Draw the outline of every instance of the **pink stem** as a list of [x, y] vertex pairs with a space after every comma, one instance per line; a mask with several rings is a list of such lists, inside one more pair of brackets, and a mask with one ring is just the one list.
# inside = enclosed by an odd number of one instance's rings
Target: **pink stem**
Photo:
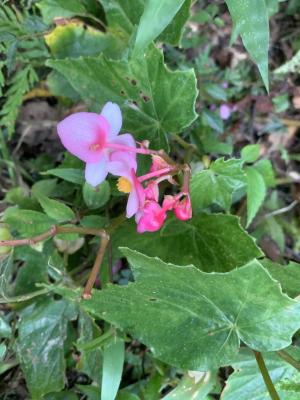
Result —
[[176, 168], [172, 167], [167, 167], [159, 170], [155, 171], [152, 172], [139, 177], [138, 178], [139, 182], [143, 182], [154, 177], [158, 177], [162, 175], [167, 174], [172, 171], [176, 170]]
[[158, 152], [157, 151], [143, 148], [137, 148], [120, 144], [113, 143], [109, 143], [108, 146], [110, 148], [123, 151], [127, 151], [136, 153], [141, 154], [147, 155], [158, 154]]

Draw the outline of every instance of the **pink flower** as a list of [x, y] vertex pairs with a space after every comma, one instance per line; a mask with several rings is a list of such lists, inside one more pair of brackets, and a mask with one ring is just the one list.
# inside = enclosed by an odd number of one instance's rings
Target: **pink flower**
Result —
[[134, 138], [129, 134], [118, 135], [122, 125], [122, 118], [121, 111], [118, 105], [108, 101], [103, 108], [100, 114], [85, 112], [81, 112], [70, 115], [58, 124], [57, 128], [58, 134], [64, 147], [71, 153], [86, 163], [85, 174], [85, 180], [93, 186], [100, 184], [111, 170], [111, 159], [113, 155], [114, 163], [118, 160], [118, 156], [121, 156], [123, 164], [125, 162], [128, 168], [136, 170], [136, 154], [133, 152], [127, 152], [119, 150], [115, 150], [118, 145], [136, 148]]
[[222, 104], [220, 107], [220, 115], [221, 119], [225, 120], [229, 119], [229, 118], [231, 115], [232, 110], [231, 107], [226, 104]]
[[130, 218], [138, 212], [138, 210], [142, 209], [144, 205], [145, 201], [145, 196], [144, 189], [136, 176], [135, 171], [133, 168], [129, 171], [123, 165], [123, 168], [119, 161], [114, 164], [112, 173], [116, 175], [123, 175], [119, 178], [117, 186], [119, 191], [125, 193], [129, 193], [129, 195], [126, 210], [126, 214], [127, 218]]
[[157, 202], [153, 201], [146, 201], [146, 202], [142, 210], [138, 211], [136, 215], [137, 229], [138, 233], [143, 233], [147, 231], [152, 232], [159, 230], [163, 225], [166, 218], [166, 212]]
[[163, 204], [163, 208], [166, 212], [167, 211], [173, 210], [174, 213], [177, 218], [184, 221], [189, 219], [192, 218], [192, 207], [190, 197], [190, 195], [182, 192], [175, 196], [167, 195], [164, 198]]
[[176, 217], [181, 220], [184, 221], [192, 218], [192, 207], [190, 197], [188, 193], [182, 200], [177, 199], [179, 200], [175, 203], [174, 208], [174, 210], [173, 210]]

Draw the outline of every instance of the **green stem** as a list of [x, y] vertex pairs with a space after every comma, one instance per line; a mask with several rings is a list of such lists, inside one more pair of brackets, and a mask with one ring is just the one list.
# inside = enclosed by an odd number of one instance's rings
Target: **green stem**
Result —
[[296, 369], [299, 371], [300, 371], [300, 363], [286, 352], [285, 350], [279, 350], [281, 351], [277, 351], [277, 354], [285, 361], [291, 365]]
[[265, 364], [262, 354], [260, 352], [254, 351], [254, 354], [259, 368], [268, 391], [272, 400], [280, 400], [279, 396], [275, 388], [268, 371]]
[[175, 141], [185, 149], [191, 151], [195, 152], [200, 158], [201, 156], [201, 155], [197, 147], [193, 144], [186, 141], [178, 135], [176, 134], [172, 134], [171, 136], [174, 141]]

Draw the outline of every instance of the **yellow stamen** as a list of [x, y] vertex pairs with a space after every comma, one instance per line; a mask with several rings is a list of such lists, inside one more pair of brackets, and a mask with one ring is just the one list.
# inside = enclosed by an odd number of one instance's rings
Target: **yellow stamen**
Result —
[[96, 151], [100, 149], [99, 148], [101, 147], [101, 145], [96, 143], [97, 144], [93, 144], [88, 148], [92, 151]]
[[118, 180], [117, 187], [120, 192], [126, 193], [130, 193], [132, 188], [131, 182], [126, 178], [124, 177], [120, 177]]

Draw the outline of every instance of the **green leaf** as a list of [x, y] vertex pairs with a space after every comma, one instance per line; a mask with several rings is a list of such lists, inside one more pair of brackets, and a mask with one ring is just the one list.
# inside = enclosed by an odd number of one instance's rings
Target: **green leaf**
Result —
[[111, 33], [126, 45], [129, 40], [131, 35], [133, 32], [136, 25], [138, 25], [139, 21], [144, 9], [145, 0], [135, 0], [134, 7], [132, 5], [132, 0], [100, 0], [101, 3], [105, 11], [106, 17], [108, 24], [108, 29], [110, 33]]
[[274, 172], [271, 161], [266, 159], [262, 159], [264, 160], [260, 160], [252, 167], [254, 168], [261, 174], [264, 180], [267, 187], [273, 187], [277, 184], [276, 183]]
[[2, 365], [2, 362], [4, 359], [6, 352], [7, 349], [5, 344], [4, 343], [0, 343], [0, 362]]
[[159, 36], [157, 41], [166, 42], [175, 46], [180, 44], [182, 36], [184, 30], [184, 26], [188, 19], [190, 14], [190, 9], [192, 0], [184, 0], [183, 4], [171, 22], [163, 32]]
[[210, 272], [215, 271], [221, 272], [228, 271], [244, 264], [256, 257], [262, 256], [261, 252], [255, 244], [253, 239], [243, 230], [239, 223], [239, 219], [233, 216], [218, 214], [205, 214], [196, 216], [189, 222], [184, 222], [174, 219], [168, 220], [161, 232], [140, 234], [136, 232], [136, 224], [130, 221], [122, 225], [112, 236], [113, 253], [116, 258], [120, 256], [117, 250], [118, 247], [130, 244], [133, 249], [144, 253], [150, 256], [156, 256], [161, 258], [168, 262], [184, 265], [192, 263], [204, 271]]
[[74, 89], [64, 76], [63, 76], [56, 71], [51, 71], [48, 75], [46, 81], [50, 91], [54, 96], [61, 97], [65, 97], [70, 99], [75, 103], [79, 102], [80, 101], [80, 97], [79, 95]]
[[[118, 394], [116, 400], [140, 400], [140, 399], [137, 395], [127, 391], [123, 390], [120, 390]], [[97, 398], [96, 400], [98, 400]]]
[[285, 235], [283, 227], [278, 220], [274, 217], [269, 217], [260, 221], [258, 226], [252, 234], [258, 241], [262, 240], [266, 236], [271, 238], [272, 239], [274, 243], [276, 243], [279, 249], [282, 254], [284, 253], [285, 245]]
[[43, 19], [47, 24], [52, 23], [53, 19], [58, 17], [63, 18], [69, 18], [77, 15], [86, 13], [86, 9], [82, 3], [82, 1], [76, 0], [42, 0], [36, 4], [40, 8]]
[[31, 306], [26, 309], [21, 317], [18, 328], [18, 337], [16, 343], [17, 354], [25, 377], [27, 386], [33, 399], [39, 399], [45, 394], [58, 391], [64, 388], [65, 380], [65, 371], [64, 342], [66, 338], [66, 331], [68, 319], [75, 317], [70, 315], [71, 310], [70, 304], [62, 300], [58, 301], [50, 300]]
[[191, 195], [193, 207], [200, 209], [206, 208], [213, 204], [217, 204], [227, 211], [229, 211], [232, 203], [232, 197], [235, 191], [245, 186], [245, 174], [242, 168], [242, 164], [241, 160], [235, 159], [224, 160], [222, 157], [211, 163], [210, 167], [193, 175], [191, 181]]
[[219, 115], [214, 112], [208, 110], [204, 110], [202, 113], [202, 121], [203, 125], [211, 127], [214, 130], [219, 133], [223, 133], [224, 131], [224, 126], [223, 121], [220, 117]]
[[[99, 338], [101, 334], [100, 330], [93, 320], [88, 314], [84, 312], [80, 312], [79, 317], [78, 327], [79, 333], [79, 337], [76, 343], [76, 346], [79, 350], [81, 355], [79, 361], [76, 366], [77, 370], [87, 375], [95, 382], [100, 385], [101, 381], [102, 357], [102, 353], [99, 344], [91, 349], [86, 349], [86, 344], [92, 341], [96, 338]], [[98, 395], [98, 400], [100, 397]]]
[[32, 188], [31, 186], [31, 191], [32, 193], [35, 197], [39, 195], [50, 196], [55, 190], [57, 186], [57, 179], [43, 179], [45, 180], [41, 180], [33, 184]]
[[14, 288], [14, 296], [17, 296], [33, 292], [37, 290], [36, 283], [48, 283], [48, 270], [49, 256], [43, 252], [37, 251], [29, 247], [20, 247], [15, 249], [15, 260], [22, 261], [22, 268], [19, 268], [17, 274], [15, 281]]
[[[284, 400], [297, 400], [299, 399], [300, 387], [300, 374], [298, 373], [296, 374], [295, 374], [289, 379], [280, 380], [277, 385], [277, 389], [278, 391], [281, 395], [281, 399]], [[298, 359], [299, 361], [299, 356]]]
[[0, 112], [0, 125], [6, 127], [10, 138], [13, 133], [15, 127], [15, 123], [19, 113], [20, 107], [23, 101], [24, 94], [27, 93], [38, 79], [35, 71], [30, 64], [22, 68], [18, 69], [11, 78], [6, 84], [8, 88], [5, 93], [4, 97], [6, 98], [5, 102], [2, 104]]
[[84, 183], [84, 174], [82, 170], [81, 169], [69, 168], [54, 168], [56, 169], [51, 169], [44, 172], [41, 174], [48, 175], [52, 175], [60, 178], [69, 182], [81, 185]]
[[86, 56], [97, 55], [112, 45], [112, 38], [102, 32], [84, 24], [84, 23], [78, 21], [76, 22], [71, 22], [66, 25], [58, 26], [48, 34], [45, 37], [46, 42], [51, 51], [52, 55], [56, 58], [76, 58], [82, 56]]
[[281, 66], [274, 71], [275, 76], [283, 77], [285, 75], [289, 73], [298, 73], [300, 70], [300, 49], [291, 59]]
[[256, 161], [258, 159], [260, 151], [260, 145], [258, 144], [251, 144], [242, 148], [241, 153], [241, 158], [244, 162], [248, 163], [252, 163]]
[[28, 237], [37, 235], [42, 233], [49, 229], [53, 225], [55, 224], [55, 220], [40, 212], [29, 210], [21, 210], [16, 208], [12, 208], [6, 210], [4, 217], [5, 222], [6, 222], [12, 226], [23, 236]]
[[213, 98], [217, 100], [223, 101], [227, 101], [227, 95], [225, 89], [220, 86], [220, 85], [212, 83], [207, 83], [203, 85], [203, 89]]
[[109, 182], [105, 181], [99, 185], [95, 187], [92, 186], [87, 183], [84, 184], [83, 189], [83, 196], [85, 203], [89, 208], [94, 209], [101, 207], [107, 203], [110, 197], [110, 187]]
[[90, 100], [99, 110], [101, 105], [110, 100], [119, 104], [122, 108], [124, 120], [123, 130], [133, 133], [138, 141], [147, 139], [151, 141], [151, 147], [162, 148], [167, 148], [166, 133], [171, 132], [179, 132], [192, 123], [197, 116], [194, 109], [197, 94], [195, 74], [193, 70], [172, 72], [164, 66], [162, 53], [152, 45], [144, 55], [129, 62], [109, 60], [104, 56], [67, 60], [49, 60], [47, 64], [64, 75], [85, 101]]
[[114, 338], [109, 345], [105, 347], [103, 355], [103, 372], [102, 379], [101, 396], [101, 400], [115, 400], [121, 380], [125, 355], [124, 341], [118, 338]]
[[95, 229], [103, 228], [107, 223], [108, 222], [106, 217], [98, 215], [90, 215], [83, 217], [80, 221], [80, 225], [84, 227], [91, 228], [97, 228]]
[[[3, 241], [11, 240], [12, 238], [10, 231], [10, 227], [5, 224], [0, 223], [0, 240]], [[12, 249], [12, 247], [8, 246], [1, 246], [0, 249], [0, 257], [4, 255], [4, 256], [8, 254]]]
[[250, 167], [246, 169], [247, 183], [247, 227], [250, 225], [263, 203], [267, 194], [265, 182], [262, 176], [256, 169]]
[[244, 45], [253, 60], [257, 65], [267, 91], [269, 91], [268, 64], [269, 31], [268, 12], [265, 0], [253, 0], [249, 1], [239, 0], [226, 0], [227, 5], [231, 14], [235, 28], [241, 36]]
[[300, 293], [300, 264], [295, 262], [291, 262], [287, 265], [282, 265], [271, 261], [267, 259], [262, 261], [262, 265], [267, 269], [271, 276], [281, 284], [282, 290], [286, 293], [291, 297], [297, 297]]
[[[221, 400], [270, 400], [270, 397], [252, 352], [247, 349], [241, 349], [239, 354], [232, 365], [234, 372], [229, 376], [221, 396]], [[296, 400], [300, 397], [291, 397], [291, 393], [280, 390], [280, 385], [294, 376], [300, 378], [300, 374], [289, 364], [283, 361], [277, 354], [265, 353], [263, 356], [269, 373], [281, 400]], [[296, 354], [299, 359], [299, 350], [295, 348], [292, 353], [294, 357]]]
[[266, 0], [266, 4], [268, 11], [269, 16], [271, 16], [276, 13], [277, 13], [279, 8], [279, 4], [280, 0]]
[[167, 0], [163, 1], [159, 0], [147, 0], [145, 6], [144, 11], [141, 17], [137, 32], [134, 50], [136, 54], [140, 53], [163, 31], [171, 21], [180, 9], [184, 2], [184, 0]]
[[[0, 314], [0, 338], [10, 338], [12, 331], [12, 330], [9, 324], [4, 317]], [[1, 360], [1, 356], [0, 358]]]
[[49, 198], [40, 194], [38, 194], [37, 199], [47, 215], [51, 218], [52, 218], [58, 222], [63, 222], [73, 220], [75, 217], [75, 215], [71, 208], [60, 202], [56, 200], [52, 199]]
[[101, 392], [99, 387], [94, 385], [76, 385], [76, 386], [82, 393], [86, 395], [88, 400], [99, 400]]
[[10, 293], [10, 289], [9, 285], [12, 278], [13, 268], [13, 252], [10, 252], [9, 255], [0, 257], [0, 298], [7, 299]]
[[[136, 30], [136, 26], [138, 26], [142, 15], [144, 11], [144, 7], [147, 2], [144, 0], [135, 0], [134, 7], [132, 7], [132, 2], [129, 0], [100, 0], [105, 12], [108, 25], [108, 32], [118, 39], [124, 48], [127, 46]], [[171, 22], [161, 34], [158, 39], [158, 40], [172, 44], [177, 45], [181, 38], [183, 27], [189, 16], [189, 11], [191, 0], [184, 0], [183, 4]]]
[[78, 399], [77, 395], [73, 392], [64, 390], [64, 391], [57, 393], [50, 393], [43, 397], [43, 400], [78, 400]]
[[125, 286], [109, 285], [107, 289], [100, 291], [94, 290], [92, 298], [86, 301], [81, 301], [80, 305], [88, 312], [115, 325], [148, 346], [153, 353], [154, 357], [179, 368], [202, 371], [230, 364], [237, 354], [241, 341], [251, 348], [260, 351], [274, 351], [287, 347], [291, 342], [292, 336], [300, 328], [299, 313], [299, 303], [282, 294], [280, 286], [270, 276], [258, 261], [253, 261], [245, 266], [223, 274], [207, 274], [191, 265], [183, 267], [165, 263], [157, 258], [151, 258], [123, 247], [122, 251], [132, 267], [135, 282]]
[[216, 377], [209, 371], [207, 372], [199, 372], [199, 375], [202, 374], [202, 376], [199, 380], [199, 382], [197, 378], [197, 383], [195, 382], [195, 378], [188, 375], [188, 374], [183, 377], [180, 382], [178, 386], [168, 394], [162, 398], [165, 400], [208, 400], [207, 395], [211, 392], [215, 385]]

